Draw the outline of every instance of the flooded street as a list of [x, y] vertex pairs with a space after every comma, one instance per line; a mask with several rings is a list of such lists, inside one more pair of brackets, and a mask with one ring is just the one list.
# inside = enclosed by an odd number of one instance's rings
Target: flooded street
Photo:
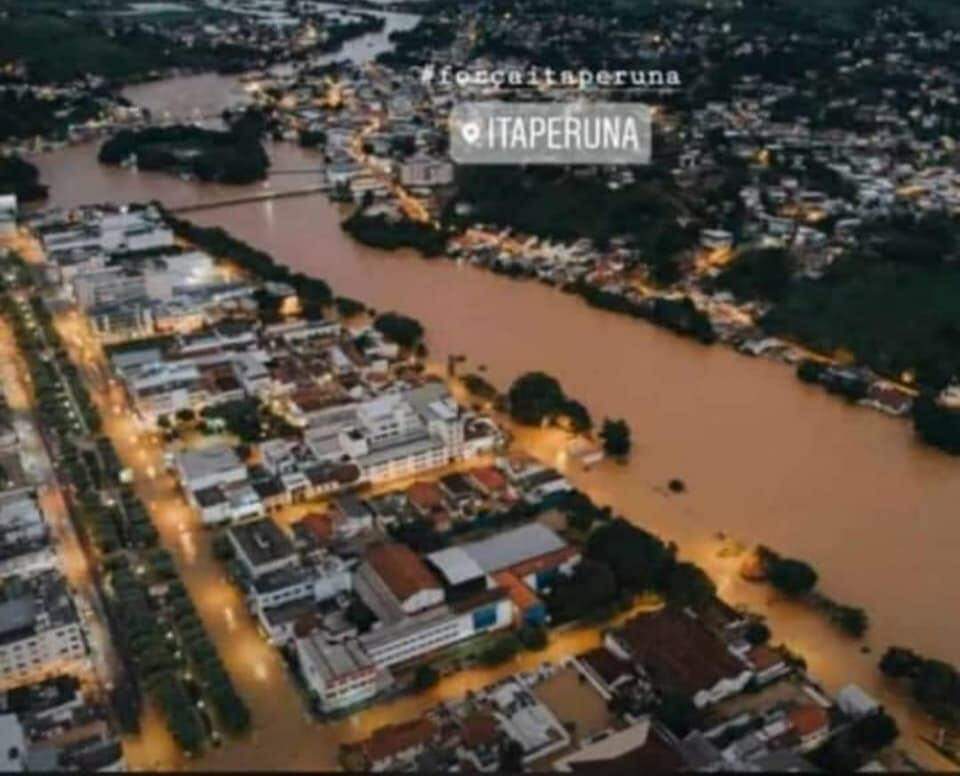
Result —
[[[327, 279], [337, 293], [361, 299], [381, 311], [396, 310], [418, 318], [426, 328], [432, 357], [466, 354], [465, 372], [486, 366], [486, 375], [502, 389], [523, 372], [538, 369], [556, 376], [569, 394], [584, 402], [598, 424], [606, 415], [628, 420], [636, 447], [628, 465], [605, 463], [591, 472], [569, 471], [572, 480], [597, 500], [680, 545], [681, 554], [703, 565], [713, 575], [724, 598], [768, 615], [775, 635], [807, 658], [812, 674], [833, 690], [853, 680], [881, 698], [912, 734], [926, 726], [897, 699], [875, 667], [889, 644], [909, 646], [927, 655], [960, 663], [960, 592], [951, 578], [960, 537], [960, 462], [916, 444], [909, 423], [848, 405], [798, 381], [787, 367], [686, 341], [646, 323], [589, 308], [583, 301], [532, 281], [520, 282], [445, 260], [426, 261], [406, 252], [389, 254], [353, 243], [339, 229], [340, 210], [319, 195], [202, 211], [189, 216], [200, 223], [221, 226], [294, 268]], [[202, 760], [205, 768], [258, 767], [250, 748], [268, 758], [289, 744], [286, 766], [315, 768], [332, 765], [337, 740], [356, 737], [378, 724], [413, 714], [433, 702], [429, 695], [375, 708], [332, 726], [308, 723], [275, 651], [259, 639], [243, 606], [210, 556], [209, 536], [174, 508], [162, 509], [160, 525], [166, 544], [176, 547], [190, 589], [218, 645], [231, 644], [225, 660], [254, 716], [256, 731], [249, 745], [231, 744]], [[32, 159], [51, 188], [50, 205], [157, 200], [173, 206], [224, 199], [246, 189], [189, 183], [166, 175], [99, 167], [93, 146], [78, 146]], [[736, 574], [738, 559], [719, 557], [718, 531], [749, 545], [761, 543], [811, 563], [819, 571], [821, 590], [839, 602], [865, 608], [872, 622], [866, 640], [873, 654], [861, 654], [861, 643], [842, 636], [814, 612], [776, 598], [769, 587], [744, 584]], [[271, 149], [275, 168], [316, 166], [316, 155], [286, 144]], [[552, 461], [559, 449], [547, 433], [523, 434], [521, 440]], [[485, 683], [476, 672], [444, 682], [433, 692], [457, 694], [463, 682]], [[313, 182], [305, 176], [281, 176], [260, 186], [300, 188]], [[682, 477], [688, 493], [667, 496], [666, 482]], [[278, 719], [281, 708], [297, 708], [297, 714]], [[155, 759], [147, 755], [137, 764], [148, 767]]]

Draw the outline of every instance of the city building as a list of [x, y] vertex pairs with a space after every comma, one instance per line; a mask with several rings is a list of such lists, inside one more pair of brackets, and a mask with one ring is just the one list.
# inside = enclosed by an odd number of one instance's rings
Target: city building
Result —
[[7, 687], [25, 682], [53, 671], [62, 671], [66, 668], [85, 669], [87, 649], [79, 618], [65, 580], [58, 572], [49, 571], [27, 578], [13, 578], [5, 580], [0, 595], [0, 684]]

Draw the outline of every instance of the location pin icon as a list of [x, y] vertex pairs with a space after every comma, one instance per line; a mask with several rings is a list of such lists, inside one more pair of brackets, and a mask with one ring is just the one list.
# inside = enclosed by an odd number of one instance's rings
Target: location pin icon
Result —
[[480, 137], [481, 129], [478, 123], [473, 121], [462, 124], [461, 129], [461, 135], [468, 145], [472, 145], [476, 144]]

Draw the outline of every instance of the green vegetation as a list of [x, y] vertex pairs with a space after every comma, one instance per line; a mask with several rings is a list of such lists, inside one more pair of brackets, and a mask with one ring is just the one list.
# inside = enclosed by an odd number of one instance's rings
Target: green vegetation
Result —
[[820, 281], [803, 280], [794, 284], [787, 296], [763, 320], [763, 326], [772, 333], [792, 337], [824, 352], [846, 351], [881, 374], [896, 378], [911, 371], [920, 385], [936, 390], [945, 386], [953, 376], [960, 375], [960, 306], [955, 302], [960, 296], [960, 270], [951, 265], [915, 266], [899, 263], [848, 259], [842, 260]]
[[[46, 198], [49, 188], [39, 182], [39, 173], [36, 167], [17, 156], [0, 157], [0, 194], [15, 194], [21, 203]], [[2, 139], [2, 129], [0, 129], [0, 139]], [[4, 115], [0, 107], [0, 116]]]
[[880, 750], [892, 744], [900, 734], [895, 720], [882, 709], [855, 720], [849, 727], [841, 729], [822, 747], [813, 754], [811, 759], [815, 766], [827, 773], [845, 774], [856, 772]]
[[507, 634], [498, 638], [493, 644], [488, 647], [481, 653], [479, 658], [482, 664], [489, 666], [494, 666], [499, 665], [513, 659], [522, 647], [520, 640], [514, 634]]
[[953, 455], [960, 455], [960, 411], [948, 408], [938, 404], [931, 395], [922, 395], [914, 402], [913, 413], [914, 427], [918, 437], [927, 443]]
[[413, 681], [413, 689], [417, 691], [422, 691], [434, 686], [438, 683], [440, 677], [438, 672], [428, 664], [424, 664], [417, 667], [414, 674]]
[[626, 296], [601, 289], [583, 281], [563, 287], [565, 291], [579, 295], [591, 306], [647, 320], [682, 335], [693, 337], [705, 344], [711, 344], [717, 339], [708, 315], [697, 309], [692, 300], [686, 296], [679, 299], [671, 299], [658, 297], [636, 301]]
[[779, 592], [791, 597], [804, 599], [822, 611], [831, 623], [851, 637], [861, 638], [869, 628], [869, 618], [866, 612], [861, 608], [838, 603], [825, 595], [815, 590], [818, 579], [817, 572], [808, 564], [800, 560], [783, 557], [766, 547], [760, 545], [755, 552], [762, 569], [762, 573]]
[[237, 437], [242, 443], [249, 444], [280, 436], [287, 436], [295, 432], [294, 428], [281, 417], [275, 414], [257, 398], [246, 397], [206, 407], [201, 412], [202, 418], [206, 421], [220, 420], [224, 423], [227, 431]]
[[443, 254], [447, 242], [444, 233], [430, 225], [409, 220], [404, 218], [394, 219], [383, 214], [369, 215], [362, 210], [358, 210], [342, 222], [341, 227], [356, 240], [366, 245], [386, 250], [394, 250], [402, 248], [415, 248], [425, 257], [433, 257]]
[[545, 423], [559, 425], [574, 433], [587, 433], [592, 427], [592, 419], [583, 404], [567, 396], [556, 379], [542, 372], [531, 372], [523, 375], [515, 380], [508, 391], [508, 402], [511, 416], [517, 422], [524, 425], [540, 426]]
[[264, 179], [270, 163], [269, 158], [259, 140], [250, 134], [236, 131], [219, 131], [203, 129], [198, 127], [177, 125], [170, 127], [152, 127], [141, 130], [122, 130], [102, 145], [98, 156], [100, 163], [116, 165], [132, 156], [136, 157], [138, 167], [145, 170], [159, 170], [178, 173], [189, 173], [204, 181], [213, 181], [231, 184], [246, 184]]
[[557, 167], [501, 167], [467, 166], [457, 168], [455, 183], [457, 192], [454, 202], [469, 205], [469, 215], [457, 216], [452, 207], [444, 215], [444, 222], [459, 229], [480, 222], [510, 228], [520, 233], [558, 240], [573, 241], [586, 237], [601, 245], [618, 236], [627, 236], [637, 244], [647, 262], [654, 266], [671, 262], [676, 255], [694, 244], [696, 236], [680, 228], [676, 218], [684, 212], [669, 175], [661, 175], [653, 169], [638, 173], [649, 175], [651, 179], [617, 189], [611, 189], [599, 180], [576, 177]]
[[0, 18], [0, 62], [23, 61], [31, 81], [65, 83], [92, 73], [114, 82], [142, 78], [172, 67], [218, 70], [237, 60], [250, 57], [245, 49], [229, 45], [206, 47], [171, 46], [168, 40], [137, 25], [119, 24], [109, 27], [94, 18], [63, 14], [62, 3], [59, 8], [19, 8], [5, 18]]
[[422, 325], [414, 319], [394, 312], [390, 312], [378, 315], [374, 322], [374, 328], [388, 340], [402, 347], [410, 349], [417, 347], [421, 343], [424, 332]]
[[716, 282], [718, 287], [730, 291], [739, 299], [761, 299], [772, 301], [782, 299], [789, 289], [794, 269], [793, 259], [787, 250], [776, 248], [745, 250], [723, 270]]
[[605, 453], [613, 458], [624, 458], [629, 454], [632, 445], [630, 429], [626, 421], [622, 419], [608, 419], [604, 420], [600, 433]]
[[914, 698], [929, 714], [945, 724], [955, 726], [960, 724], [960, 672], [952, 665], [943, 661], [926, 658], [906, 648], [898, 647], [890, 647], [883, 656], [879, 664], [880, 670], [889, 678], [906, 681]]

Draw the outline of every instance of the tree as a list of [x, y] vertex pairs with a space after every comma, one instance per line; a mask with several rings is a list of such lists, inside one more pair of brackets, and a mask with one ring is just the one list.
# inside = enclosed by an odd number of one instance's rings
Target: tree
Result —
[[420, 323], [414, 319], [392, 312], [379, 315], [374, 322], [374, 327], [387, 339], [405, 348], [413, 348], [421, 341], [424, 331]]
[[622, 458], [628, 455], [632, 446], [630, 429], [625, 420], [605, 419], [600, 434], [605, 452], [612, 457]]
[[764, 623], [757, 621], [751, 621], [745, 631], [744, 637], [750, 644], [755, 646], [767, 643], [771, 635], [769, 627]]
[[564, 414], [568, 421], [570, 430], [574, 433], [581, 434], [589, 431], [592, 427], [592, 420], [588, 411], [584, 405], [578, 401], [569, 398], [565, 403]]
[[592, 530], [586, 544], [585, 557], [606, 564], [613, 571], [618, 587], [635, 592], [657, 590], [662, 587], [665, 575], [673, 565], [673, 551], [657, 537], [633, 525], [622, 518], [617, 518]]
[[803, 595], [813, 590], [818, 580], [818, 575], [811, 566], [800, 560], [785, 558], [777, 558], [771, 565], [768, 571], [770, 581], [777, 590], [791, 596]]
[[584, 559], [575, 568], [570, 576], [559, 575], [547, 600], [548, 608], [554, 620], [560, 622], [573, 621], [593, 615], [610, 607], [616, 601], [618, 589], [614, 573], [608, 565], [594, 560]]
[[831, 612], [831, 618], [843, 631], [852, 636], [858, 638], [863, 636], [867, 631], [869, 624], [869, 619], [867, 614], [862, 608], [843, 605], [839, 605]]
[[929, 659], [924, 660], [914, 680], [913, 691], [914, 695], [919, 702], [926, 705], [943, 703], [956, 704], [960, 693], [960, 678], [952, 665], [942, 661]]
[[515, 421], [524, 425], [536, 426], [563, 413], [567, 405], [567, 399], [558, 381], [554, 378], [542, 372], [532, 372], [523, 375], [513, 382], [508, 392], [508, 400], [511, 415]]
[[746, 251], [730, 264], [717, 279], [718, 287], [729, 290], [739, 298], [748, 299], [760, 298], [772, 301], [782, 298], [789, 288], [793, 270], [793, 260], [788, 251], [780, 248], [766, 248]]
[[526, 650], [537, 651], [546, 648], [548, 642], [547, 629], [541, 626], [526, 625], [518, 630], [517, 635]]
[[414, 690], [421, 691], [427, 689], [437, 684], [439, 680], [439, 673], [428, 664], [423, 664], [418, 666], [414, 674], [413, 683]]
[[893, 743], [899, 735], [899, 731], [896, 721], [888, 714], [882, 710], [876, 713], [867, 715], [854, 723], [852, 733], [854, 742], [859, 746], [872, 752], [879, 750]]
[[903, 678], [915, 676], [922, 664], [923, 660], [917, 653], [905, 648], [890, 646], [884, 654], [879, 664], [880, 670], [887, 676], [893, 678]]
[[713, 600], [716, 594], [716, 586], [706, 573], [696, 565], [688, 562], [680, 562], [675, 564], [667, 575], [666, 588], [666, 594], [669, 601], [678, 606], [699, 609]]

